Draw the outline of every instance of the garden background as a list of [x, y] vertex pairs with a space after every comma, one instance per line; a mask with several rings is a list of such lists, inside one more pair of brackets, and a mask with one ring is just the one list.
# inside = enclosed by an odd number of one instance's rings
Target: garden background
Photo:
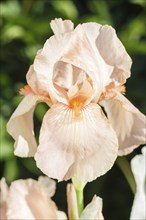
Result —
[[[145, 86], [145, 80], [146, 66], [145, 62], [146, 56], [146, 31], [145, 26], [146, 0], [0, 0], [0, 24], [1, 28], [0, 39], [0, 57], [1, 63], [0, 74], [0, 97], [1, 105], [0, 128], [0, 158], [1, 176], [5, 177], [8, 183], [17, 179], [24, 178], [32, 178], [37, 179], [42, 173], [36, 166], [33, 158], [21, 158], [14, 156], [13, 151], [14, 140], [9, 135], [6, 130], [6, 124], [12, 113], [20, 102], [22, 97], [19, 93], [19, 89], [23, 87], [26, 83], [25, 76], [30, 65], [33, 61], [37, 51], [53, 33], [49, 25], [50, 21], [55, 18], [70, 19], [76, 24], [86, 22], [95, 22], [112, 25], [116, 30], [118, 36], [126, 48], [133, 61], [132, 70], [132, 76], [126, 84], [126, 96], [141, 112], [146, 113], [146, 106], [145, 97], [146, 93]], [[134, 196], [132, 190], [136, 190], [132, 180], [132, 176], [129, 165], [130, 159], [140, 152], [142, 146], [126, 157], [118, 158], [112, 169], [106, 174], [91, 183], [88, 183], [85, 188], [85, 204], [89, 203], [95, 193], [103, 199], [103, 213], [106, 220], [128, 220]], [[59, 209], [66, 211], [67, 207], [66, 200], [66, 182], [62, 182], [57, 185], [57, 190], [54, 199]], [[44, 104], [39, 104], [35, 111], [35, 122], [36, 138], [38, 136], [42, 118], [48, 107]], [[127, 177], [132, 186], [132, 189], [127, 181]]]

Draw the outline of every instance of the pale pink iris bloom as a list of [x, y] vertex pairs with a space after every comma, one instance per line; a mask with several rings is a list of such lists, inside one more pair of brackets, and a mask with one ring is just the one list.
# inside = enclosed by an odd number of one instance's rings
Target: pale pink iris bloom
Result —
[[133, 172], [136, 183], [136, 192], [132, 208], [130, 216], [130, 220], [137, 220], [135, 219], [145, 220], [146, 218], [146, 146], [142, 148], [142, 154], [138, 155], [137, 155], [131, 160], [131, 164], [132, 172]]
[[6, 183], [4, 178], [2, 178], [0, 187], [1, 191], [0, 212], [1, 219], [6, 220], [26, 219], [33, 220], [39, 220], [37, 219], [46, 220], [44, 219], [49, 220], [55, 219], [66, 220], [67, 218], [64, 212], [58, 210], [55, 203], [50, 199], [54, 195], [56, 187], [55, 182], [47, 177], [39, 177], [38, 181], [31, 179], [21, 180], [17, 180], [11, 183], [10, 187], [8, 187]]
[[[72, 22], [68, 20], [56, 19], [50, 22], [54, 35], [47, 40], [42, 49], [38, 51], [33, 64], [30, 67], [26, 76], [28, 85], [21, 90], [21, 94], [26, 95], [11, 117], [8, 123], [7, 128], [8, 132], [12, 135], [15, 140], [15, 155], [23, 157], [34, 156], [38, 167], [48, 176], [60, 180], [66, 180], [73, 177], [84, 182], [91, 181], [104, 174], [112, 167], [118, 155], [123, 155], [131, 152], [139, 145], [145, 142], [144, 125], [145, 127], [145, 116], [137, 109], [121, 94], [125, 92], [124, 84], [130, 75], [131, 60], [124, 47], [117, 37], [115, 31], [111, 26], [98, 24], [93, 22], [89, 23], [80, 24], [74, 29]], [[38, 102], [44, 102], [51, 107], [44, 116], [41, 127], [38, 148], [35, 139], [33, 129], [33, 114], [35, 107]], [[108, 114], [105, 116], [104, 110]]]

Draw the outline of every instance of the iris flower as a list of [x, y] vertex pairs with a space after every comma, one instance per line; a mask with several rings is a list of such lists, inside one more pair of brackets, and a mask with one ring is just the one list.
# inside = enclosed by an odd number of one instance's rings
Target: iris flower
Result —
[[3, 177], [0, 183], [1, 195], [0, 207], [1, 219], [7, 220], [20, 219], [29, 219], [33, 220], [42, 219], [50, 220], [55, 219], [66, 220], [67, 218], [64, 212], [58, 210], [55, 204], [52, 200], [51, 197], [54, 195], [56, 187], [55, 181], [50, 179], [47, 177], [40, 176], [42, 177], [39, 177], [38, 181], [31, 179], [21, 180], [23, 179], [17, 180], [11, 183], [10, 187], [8, 187], [6, 183], [4, 178]]
[[[69, 20], [56, 19], [50, 22], [54, 35], [47, 40], [42, 48], [38, 52], [26, 75], [28, 85], [21, 89], [20, 93], [24, 95], [24, 98], [15, 111], [8, 122], [7, 129], [15, 140], [15, 155], [22, 157], [34, 156], [38, 167], [48, 176], [60, 180], [58, 181], [67, 180], [73, 177], [81, 181], [86, 182], [91, 181], [104, 174], [112, 167], [118, 155], [125, 155], [131, 152], [137, 147], [145, 142], [145, 116], [127, 100], [123, 94], [125, 93], [125, 83], [128, 77], [130, 77], [131, 59], [111, 26], [106, 25], [102, 25], [92, 22], [80, 24], [74, 29], [73, 23]], [[44, 116], [41, 127], [38, 147], [37, 145], [33, 129], [33, 114], [36, 104], [40, 102], [44, 102], [50, 107]]]

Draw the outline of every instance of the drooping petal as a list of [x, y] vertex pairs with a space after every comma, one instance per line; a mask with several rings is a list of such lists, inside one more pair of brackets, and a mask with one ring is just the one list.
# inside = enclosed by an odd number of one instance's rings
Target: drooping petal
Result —
[[34, 220], [41, 219], [48, 219], [52, 220], [53, 219], [57, 219], [57, 209], [55, 203], [49, 199], [47, 193], [46, 188], [42, 187], [37, 181], [30, 179], [26, 179], [28, 180], [19, 180], [15, 181], [11, 184], [10, 189], [8, 201], [8, 218], [11, 219], [30, 219]]
[[144, 115], [125, 98], [122, 94], [118, 93], [117, 92], [117, 96], [113, 99], [102, 101], [101, 104], [104, 107], [110, 121], [118, 137], [119, 143], [119, 155], [125, 155], [131, 152], [137, 147], [141, 144], [144, 144], [146, 141], [146, 129], [145, 127], [146, 123], [146, 119]]
[[102, 213], [102, 199], [100, 197], [94, 196], [91, 202], [91, 203], [88, 204], [83, 211], [81, 215], [80, 220], [86, 220], [84, 219], [93, 220], [104, 220]]
[[95, 104], [91, 104], [81, 110], [80, 114], [76, 115], [76, 112], [64, 105], [59, 104], [53, 106], [46, 114], [43, 121], [42, 126], [40, 133], [40, 144], [36, 153], [35, 157], [38, 167], [46, 174], [50, 177], [58, 179], [58, 180], [69, 179], [74, 176], [78, 179], [85, 182], [91, 181], [101, 175], [107, 172], [112, 166], [117, 156], [117, 152], [118, 148], [117, 139], [115, 133], [108, 122], [106, 118], [103, 114], [100, 107]]
[[130, 216], [130, 220], [137, 219], [145, 220], [146, 218], [146, 211], [145, 207], [146, 197], [146, 177], [146, 166], [145, 168], [146, 162], [146, 146], [142, 148], [142, 155], [136, 155], [131, 161], [131, 165], [132, 171], [134, 175], [137, 187], [135, 196], [131, 212]]
[[53, 31], [55, 35], [62, 34], [66, 33], [67, 32], [73, 31], [74, 27], [74, 24], [69, 20], [62, 20], [61, 18], [57, 19], [57, 18], [53, 20], [52, 20], [50, 24], [51, 28]]
[[103, 25], [102, 27], [101, 25], [100, 32], [96, 40], [96, 46], [106, 63], [114, 67], [111, 77], [113, 79], [121, 83], [125, 83], [127, 78], [131, 76], [130, 70], [132, 62], [132, 61], [130, 57], [126, 51], [123, 45], [119, 39], [118, 38], [115, 31], [112, 27], [107, 25]]
[[15, 155], [22, 157], [33, 156], [36, 151], [37, 146], [36, 141], [34, 136], [33, 125], [33, 114], [35, 107], [37, 103], [42, 101], [44, 98], [40, 96], [35, 95], [32, 93], [26, 96], [25, 96], [12, 115], [8, 122], [7, 126], [7, 130], [10, 135], [15, 139], [15, 143], [14, 148], [15, 146], [15, 152], [14, 150]]

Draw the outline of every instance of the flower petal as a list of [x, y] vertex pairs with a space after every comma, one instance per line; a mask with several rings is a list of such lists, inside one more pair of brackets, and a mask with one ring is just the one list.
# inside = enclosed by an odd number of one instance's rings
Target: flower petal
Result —
[[71, 64], [85, 71], [89, 76], [92, 80], [93, 84], [93, 87], [96, 92], [95, 91], [95, 96], [97, 96], [97, 100], [98, 99], [106, 84], [112, 72], [113, 68], [107, 64], [106, 64], [98, 51], [90, 42], [87, 37], [83, 27], [82, 25], [78, 25], [75, 30], [72, 38], [71, 43], [68, 48], [67, 47], [64, 51], [60, 60]]
[[102, 101], [101, 104], [104, 107], [110, 121], [118, 137], [119, 143], [119, 155], [125, 155], [131, 152], [137, 147], [141, 144], [144, 144], [146, 141], [146, 131], [145, 127], [146, 123], [146, 119], [144, 115], [125, 98], [122, 94], [118, 93], [117, 92], [117, 96], [113, 99]]
[[38, 179], [38, 183], [41, 184], [39, 185], [44, 187], [46, 191], [48, 196], [50, 197], [54, 196], [56, 189], [56, 182], [53, 180], [45, 176], [40, 176]]
[[6, 183], [5, 178], [2, 178], [0, 181], [0, 219], [2, 220], [4, 220], [2, 219], [7, 220], [7, 200], [8, 194], [9, 190], [8, 192], [8, 187]]
[[[56, 62], [59, 61], [60, 58], [65, 48], [68, 44], [71, 38], [72, 34], [68, 33], [69, 34], [61, 35], [57, 35], [57, 37], [53, 36], [48, 39], [44, 45], [45, 46], [41, 49], [43, 50], [38, 51], [37, 55], [35, 58], [33, 66], [30, 68], [27, 74], [27, 81], [28, 83], [34, 91], [39, 95], [41, 91], [41, 95], [46, 95], [48, 94], [51, 98], [53, 102], [58, 101], [67, 104], [66, 97], [62, 96], [64, 95], [57, 90], [56, 90], [53, 84], [53, 75]], [[53, 50], [53, 55], [52, 53]]]
[[88, 204], [83, 211], [81, 215], [80, 220], [86, 220], [84, 219], [93, 220], [104, 220], [102, 213], [102, 199], [99, 197], [98, 197], [95, 195], [92, 200], [91, 203]]
[[78, 179], [85, 182], [91, 181], [101, 175], [107, 172], [112, 166], [117, 156], [117, 152], [118, 148], [117, 139], [115, 133], [111, 127], [107, 120], [103, 114], [101, 108], [95, 104], [91, 104], [81, 110], [80, 115], [76, 116], [75, 111], [71, 109], [64, 105], [59, 104], [53, 106], [46, 114], [43, 121], [42, 126], [40, 133], [40, 144], [36, 153], [35, 158], [37, 162], [37, 166], [46, 174], [50, 177], [55, 178], [59, 180], [68, 179], [72, 178], [74, 176]]
[[131, 165], [132, 171], [134, 175], [137, 187], [137, 189], [134, 200], [130, 216], [130, 220], [137, 219], [145, 220], [146, 218], [145, 206], [146, 196], [146, 187], [145, 183], [146, 177], [146, 167], [145, 169], [146, 161], [146, 146], [142, 148], [142, 155], [136, 155], [131, 161]]
[[96, 41], [96, 45], [101, 55], [107, 64], [108, 64], [115, 67], [114, 68], [111, 78], [112, 78], [121, 83], [125, 83], [127, 78], [131, 76], [130, 70], [132, 62], [131, 58], [130, 57], [127, 53], [123, 45], [116, 35], [115, 31], [112, 27], [107, 25], [103, 25], [100, 29], [100, 33], [97, 38]]
[[33, 114], [35, 106], [38, 102], [42, 101], [43, 97], [38, 96], [33, 94], [28, 94], [30, 95], [25, 96], [21, 102], [18, 106], [9, 120], [7, 126], [7, 130], [10, 135], [15, 139], [15, 152], [14, 150], [15, 155], [22, 157], [33, 156], [36, 150], [37, 146], [34, 135], [33, 128]]
[[57, 220], [67, 220], [67, 218], [66, 214], [62, 211], [57, 211]]
[[55, 35], [62, 34], [66, 33], [67, 32], [73, 31], [74, 29], [74, 24], [69, 20], [62, 20], [61, 18], [57, 19], [57, 18], [53, 20], [52, 20], [50, 24], [51, 28], [53, 31]]
[[35, 219], [33, 220], [40, 219], [57, 219], [57, 215], [56, 213], [57, 209], [55, 203], [49, 199], [47, 193], [46, 188], [43, 188], [37, 181], [30, 179], [26, 179], [28, 180], [18, 180], [13, 182], [10, 187], [10, 191], [8, 201], [8, 218], [11, 219]]

